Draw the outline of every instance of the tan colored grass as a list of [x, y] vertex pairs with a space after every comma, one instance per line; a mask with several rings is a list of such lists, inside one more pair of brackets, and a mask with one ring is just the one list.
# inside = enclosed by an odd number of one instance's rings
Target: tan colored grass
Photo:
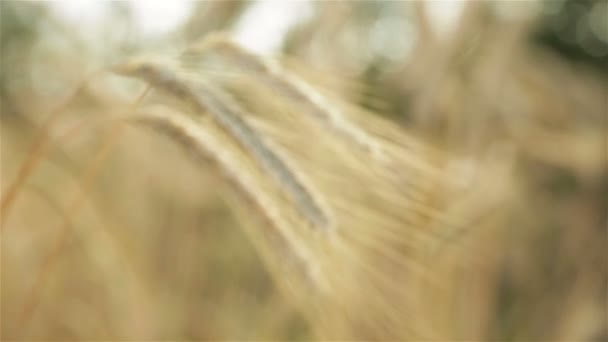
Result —
[[[415, 144], [407, 144], [408, 139], [382, 140], [383, 134], [396, 136], [395, 128], [370, 118], [367, 122], [381, 133], [374, 140], [389, 152], [390, 163], [370, 159], [369, 150], [352, 148], [352, 140], [335, 135], [332, 126], [319, 131], [319, 126], [304, 117], [310, 108], [302, 102], [289, 106], [290, 97], [250, 104], [251, 113], [241, 109], [247, 104], [237, 102], [219, 87], [195, 80], [170, 64], [141, 60], [125, 64], [116, 70], [124, 74], [139, 77], [168, 94], [189, 109], [190, 113], [171, 109], [161, 112], [147, 109], [135, 121], [159, 130], [196, 156], [205, 160], [230, 184], [234, 194], [235, 207], [259, 252], [269, 265], [277, 283], [306, 315], [321, 338], [429, 338], [448, 335], [440, 329], [432, 329], [430, 316], [414, 314], [419, 302], [431, 295], [439, 279], [426, 265], [429, 248], [437, 246], [447, 222], [465, 224], [476, 212], [455, 217], [441, 215], [447, 183], [441, 181], [440, 173], [431, 166], [432, 155], [424, 155]], [[307, 227], [326, 227], [331, 212], [332, 228], [323, 234]], [[252, 94], [262, 95], [264, 89], [271, 91], [277, 90], [265, 83], [259, 90], [249, 89]], [[299, 129], [296, 136], [287, 127]], [[300, 175], [311, 181], [304, 184]], [[314, 136], [314, 145], [306, 141]], [[263, 110], [267, 116], [255, 115]], [[374, 298], [361, 298], [366, 293]]]
[[127, 75], [139, 77], [162, 90], [189, 104], [200, 115], [206, 112], [212, 117], [214, 122], [218, 125], [244, 150], [255, 160], [259, 167], [263, 169], [282, 187], [289, 198], [303, 215], [304, 219], [308, 220], [313, 228], [326, 229], [331, 225], [329, 214], [316, 200], [313, 192], [310, 186], [305, 185], [297, 174], [278, 153], [270, 147], [268, 142], [243, 120], [243, 109], [218, 88], [200, 82], [196, 84], [179, 74], [179, 70], [172, 69], [169, 64], [155, 63], [154, 61], [136, 60], [117, 68], [117, 71]]

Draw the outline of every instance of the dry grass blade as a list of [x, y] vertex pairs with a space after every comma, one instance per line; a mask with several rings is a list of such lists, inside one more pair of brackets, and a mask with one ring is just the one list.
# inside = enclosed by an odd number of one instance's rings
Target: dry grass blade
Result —
[[112, 134], [108, 137], [104, 145], [90, 163], [82, 178], [80, 187], [72, 197], [67, 209], [67, 214], [63, 215], [63, 221], [58, 230], [60, 234], [51, 254], [46, 259], [41, 271], [37, 276], [29, 295], [17, 322], [18, 331], [26, 332], [29, 323], [39, 303], [39, 295], [45, 285], [46, 280], [49, 276], [55, 263], [59, 257], [62, 251], [65, 246], [71, 230], [71, 218], [81, 207], [87, 194], [88, 193], [97, 173], [109, 155], [121, 132], [122, 128], [119, 124], [112, 130]]
[[4, 227], [10, 208], [29, 176], [34, 170], [44, 155], [49, 143], [49, 138], [46, 131], [58, 120], [68, 104], [76, 98], [87, 84], [89, 77], [83, 80], [75, 90], [63, 102], [60, 106], [53, 111], [42, 125], [40, 129], [40, 134], [33, 144], [30, 151], [27, 156], [25, 161], [22, 163], [16, 179], [12, 182], [0, 200], [0, 231]]

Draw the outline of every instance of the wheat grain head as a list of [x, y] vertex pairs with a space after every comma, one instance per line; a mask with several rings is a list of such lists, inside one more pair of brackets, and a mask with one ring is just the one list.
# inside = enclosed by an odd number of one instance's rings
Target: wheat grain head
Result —
[[[194, 81], [185, 73], [168, 65], [139, 61], [122, 67], [121, 72], [140, 77], [187, 104], [193, 112], [145, 116], [139, 122], [147, 122], [197, 154], [210, 160], [236, 191], [236, 206], [253, 240], [271, 268], [277, 281], [308, 316], [322, 338], [386, 339], [419, 338], [438, 338], [450, 335], [448, 324], [436, 327], [434, 310], [424, 310], [438, 290], [450, 299], [454, 298], [449, 286], [433, 269], [436, 259], [429, 251], [441, 238], [446, 228], [458, 224], [465, 225], [479, 214], [476, 210], [455, 215], [442, 213], [450, 201], [445, 194], [453, 192], [452, 182], [433, 165], [434, 154], [408, 139], [386, 139], [400, 135], [395, 127], [371, 117], [365, 121], [377, 130], [374, 140], [388, 153], [389, 163], [371, 158], [368, 150], [352, 147], [351, 140], [333, 134], [334, 128], [319, 129], [318, 125], [300, 114], [308, 111], [307, 104], [285, 105], [292, 99], [259, 97], [265, 91], [274, 92], [274, 87], [249, 87], [251, 94], [268, 101], [237, 102], [217, 85]], [[320, 223], [311, 207], [322, 208], [320, 212], [331, 213], [332, 229], [323, 234], [305, 227]], [[264, 111], [272, 113], [266, 116], [252, 115]], [[315, 136], [315, 144], [309, 143], [310, 136]], [[293, 196], [302, 191], [307, 196]], [[310, 181], [304, 184], [302, 174]], [[262, 218], [254, 223], [252, 217]]]

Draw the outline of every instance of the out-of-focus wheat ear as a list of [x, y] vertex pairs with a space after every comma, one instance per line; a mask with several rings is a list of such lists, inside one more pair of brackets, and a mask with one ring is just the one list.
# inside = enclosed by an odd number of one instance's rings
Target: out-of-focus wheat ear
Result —
[[[246, 161], [236, 158], [230, 153], [223, 152], [227, 149], [221, 145], [220, 141], [198, 124], [184, 114], [153, 108], [129, 117], [125, 120], [140, 126], [148, 127], [167, 136], [181, 146], [197, 161], [212, 169], [215, 174], [227, 182], [235, 195], [239, 205], [249, 214], [254, 214], [260, 223], [252, 225], [257, 229], [253, 232], [255, 241], [263, 243], [262, 252], [267, 254], [270, 262], [278, 267], [281, 272], [295, 274], [300, 288], [316, 292], [321, 291], [324, 286], [314, 261], [306, 257], [306, 253], [293, 239], [285, 234], [291, 227], [281, 215], [281, 201], [264, 192], [264, 188], [257, 179], [247, 172], [255, 165], [247, 165]], [[250, 221], [251, 215], [245, 215], [245, 220]], [[249, 225], [253, 222], [243, 222]]]
[[243, 119], [246, 115], [243, 109], [222, 90], [203, 81], [197, 82], [181, 74], [169, 64], [162, 63], [144, 59], [132, 61], [118, 67], [116, 71], [122, 74], [141, 78], [161, 90], [190, 105], [198, 115], [209, 114], [215, 123], [229, 136], [255, 161], [260, 168], [270, 175], [286, 195], [287, 199], [291, 201], [303, 217], [314, 228], [326, 230], [332, 225], [328, 209], [320, 204], [319, 196], [313, 194], [312, 187], [303, 183], [302, 177], [297, 175], [295, 168], [289, 168], [285, 158], [280, 156], [260, 134]]
[[334, 105], [322, 95], [312, 86], [300, 78], [284, 69], [277, 63], [272, 60], [261, 57], [247, 51], [232, 41], [223, 33], [210, 36], [184, 52], [185, 59], [208, 53], [217, 54], [230, 63], [230, 67], [235, 67], [241, 72], [251, 75], [268, 87], [301, 106], [302, 110], [315, 119], [321, 121], [324, 125], [377, 159], [382, 160], [386, 156], [380, 145], [375, 139], [351, 122], [341, 111], [338, 107]]
[[328, 208], [321, 205], [320, 198], [313, 190], [312, 186], [304, 183], [303, 177], [297, 172], [297, 168], [289, 166], [287, 159], [250, 125], [243, 119], [247, 115], [241, 107], [226, 93], [217, 88], [203, 84], [199, 86], [197, 94], [204, 104], [224, 129], [248, 155], [252, 157], [260, 167], [280, 186], [307, 221], [315, 228], [327, 229], [332, 225]]

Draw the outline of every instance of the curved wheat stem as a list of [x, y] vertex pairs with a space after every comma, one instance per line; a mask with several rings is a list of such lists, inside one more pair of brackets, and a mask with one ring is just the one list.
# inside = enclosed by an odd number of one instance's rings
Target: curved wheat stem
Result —
[[208, 112], [216, 123], [245, 151], [256, 161], [261, 168], [271, 176], [284, 191], [304, 218], [315, 228], [326, 228], [331, 225], [327, 209], [322, 208], [311, 191], [288, 165], [250, 125], [242, 119], [244, 115], [243, 111], [229, 96], [218, 89], [201, 82], [196, 84], [182, 77], [168, 65], [141, 60], [125, 64], [116, 69], [120, 73], [141, 78], [160, 89], [188, 103], [198, 112]]
[[184, 53], [184, 57], [194, 56], [206, 51], [210, 51], [214, 54], [220, 54], [223, 60], [229, 61], [232, 67], [236, 67], [240, 72], [252, 74], [260, 81], [270, 88], [300, 105], [306, 113], [318, 120], [341, 136], [377, 159], [381, 160], [385, 157], [381, 147], [370, 135], [347, 120], [340, 110], [307, 83], [295, 75], [283, 69], [279, 64], [272, 61], [250, 53], [231, 41], [221, 34], [216, 34], [205, 39], [197, 46], [193, 46]]

